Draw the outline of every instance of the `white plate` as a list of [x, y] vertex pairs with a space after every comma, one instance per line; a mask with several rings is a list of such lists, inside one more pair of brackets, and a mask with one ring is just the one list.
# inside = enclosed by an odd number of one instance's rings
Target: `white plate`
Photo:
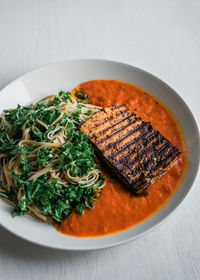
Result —
[[24, 105], [31, 101], [35, 101], [45, 95], [52, 93], [56, 93], [60, 90], [65, 89], [71, 89], [81, 82], [93, 79], [117, 79], [135, 84], [151, 93], [168, 107], [173, 113], [178, 121], [185, 136], [188, 156], [188, 163], [184, 178], [179, 188], [167, 204], [155, 214], [147, 220], [127, 230], [114, 234], [101, 237], [87, 238], [79, 238], [63, 235], [57, 232], [51, 225], [40, 222], [30, 217], [20, 217], [12, 218], [11, 213], [11, 208], [0, 200], [0, 221], [1, 225], [11, 232], [20, 237], [37, 244], [53, 248], [68, 250], [87, 250], [103, 248], [114, 246], [135, 239], [151, 230], [157, 226], [177, 208], [191, 189], [193, 183], [198, 170], [200, 145], [198, 130], [196, 123], [192, 114], [187, 106], [175, 91], [162, 81], [150, 74], [144, 71], [132, 66], [116, 62], [101, 60], [94, 60], [86, 59], [84, 60], [74, 60], [61, 62], [49, 65], [38, 69], [23, 76], [9, 85], [0, 92], [1, 101], [0, 110], [10, 107], [14, 107], [19, 103]]

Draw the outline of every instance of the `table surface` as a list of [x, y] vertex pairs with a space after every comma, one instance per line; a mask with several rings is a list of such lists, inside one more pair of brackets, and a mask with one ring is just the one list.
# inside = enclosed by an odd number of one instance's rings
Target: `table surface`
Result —
[[[84, 0], [69, 1], [65, 0], [42, 0], [38, 1], [28, 0], [0, 0], [0, 88], [30, 70], [49, 63], [70, 58], [101, 58], [115, 60], [132, 64], [150, 72], [164, 80], [180, 94], [188, 104], [197, 120], [200, 121], [200, 85], [199, 81], [200, 65], [200, 0], [149, 1], [123, 0]], [[136, 241], [114, 248], [89, 252], [62, 252], [44, 248], [30, 244], [12, 235], [0, 227], [0, 279], [4, 280], [11, 279], [30, 280], [35, 279], [92, 279], [149, 279], [188, 279], [200, 279], [200, 194], [198, 189], [200, 181], [199, 175], [193, 190], [189, 196], [170, 219], [157, 230]]]

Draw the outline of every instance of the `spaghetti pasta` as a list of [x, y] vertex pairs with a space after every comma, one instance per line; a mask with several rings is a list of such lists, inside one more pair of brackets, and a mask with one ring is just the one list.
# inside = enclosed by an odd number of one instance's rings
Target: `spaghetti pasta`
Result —
[[51, 95], [44, 98], [34, 105], [23, 107], [19, 106], [15, 109], [5, 110], [1, 116], [0, 129], [0, 195], [8, 202], [14, 206], [13, 216], [31, 214], [44, 221], [50, 216], [59, 222], [75, 208], [80, 215], [85, 207], [92, 208], [97, 192], [92, 189], [102, 189], [104, 178], [95, 160], [94, 152], [85, 135], [78, 129], [80, 124], [95, 113], [102, 109], [101, 107], [90, 104], [72, 97], [70, 92], [62, 92], [57, 95]]

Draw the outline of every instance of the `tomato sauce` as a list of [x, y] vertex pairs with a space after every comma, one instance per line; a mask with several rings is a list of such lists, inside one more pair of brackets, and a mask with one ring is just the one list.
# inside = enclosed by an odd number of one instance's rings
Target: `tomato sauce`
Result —
[[79, 215], [74, 212], [70, 215], [61, 223], [55, 225], [56, 229], [62, 233], [78, 237], [82, 237], [101, 236], [118, 232], [129, 228], [141, 222], [151, 216], [163, 206], [173, 194], [177, 188], [184, 173], [186, 165], [186, 154], [184, 150], [184, 145], [183, 138], [179, 129], [176, 121], [170, 112], [166, 107], [150, 94], [141, 89], [136, 86], [116, 80], [92, 80], [81, 84], [76, 88], [83, 89], [88, 96], [90, 102], [97, 105], [104, 106], [110, 106], [116, 103], [120, 103], [126, 106], [145, 120], [150, 121], [155, 129], [160, 131], [165, 137], [181, 150], [181, 155], [177, 161], [171, 166], [167, 170], [164, 175], [151, 184], [146, 194], [138, 196], [131, 193], [126, 186], [121, 183], [115, 175], [111, 174], [103, 163], [103, 170], [106, 176], [106, 184], [98, 199], [94, 204], [94, 209], [90, 210], [86, 209], [83, 215]]

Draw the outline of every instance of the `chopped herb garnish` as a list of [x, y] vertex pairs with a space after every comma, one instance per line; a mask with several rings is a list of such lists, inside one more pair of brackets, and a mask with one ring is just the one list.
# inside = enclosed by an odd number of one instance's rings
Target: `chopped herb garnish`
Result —
[[63, 100], [71, 100], [71, 96], [70, 98], [71, 93], [68, 91], [64, 92], [66, 91], [61, 91], [60, 90], [59, 95], [62, 99]]
[[88, 96], [88, 95], [83, 92], [77, 91], [76, 89], [75, 95], [76, 97], [83, 100], [89, 97]]

